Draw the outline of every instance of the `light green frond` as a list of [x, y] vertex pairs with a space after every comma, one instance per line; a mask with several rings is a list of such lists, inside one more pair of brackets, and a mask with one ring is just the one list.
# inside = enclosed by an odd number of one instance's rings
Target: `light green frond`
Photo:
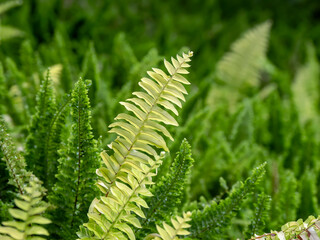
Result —
[[165, 110], [169, 109], [177, 115], [178, 113], [173, 104], [181, 106], [181, 101], [185, 100], [183, 95], [187, 93], [181, 83], [188, 84], [189, 82], [178, 73], [182, 73], [186, 74], [185, 67], [189, 67], [188, 63], [192, 54], [190, 51], [189, 55], [185, 54], [181, 57], [177, 55], [177, 60], [172, 58], [172, 64], [165, 60], [165, 65], [169, 73], [169, 75], [159, 69], [154, 69], [148, 72], [149, 78], [143, 78], [139, 84], [146, 92], [134, 92], [135, 97], [121, 103], [126, 109], [135, 115], [131, 115], [122, 113], [115, 118], [116, 122], [110, 125], [110, 132], [115, 133], [119, 136], [110, 147], [114, 152], [113, 156], [107, 157], [106, 164], [113, 167], [109, 169], [110, 173], [106, 186], [112, 186], [117, 179], [126, 171], [126, 166], [131, 164], [138, 165], [140, 160], [136, 161], [135, 151], [154, 156], [158, 156], [154, 147], [168, 151], [166, 143], [164, 139], [160, 134], [172, 139], [172, 137], [165, 127], [161, 124], [178, 126], [178, 124], [174, 117]]
[[218, 77], [225, 81], [229, 85], [236, 88], [241, 88], [247, 85], [247, 86], [256, 87], [258, 84], [259, 76], [259, 72], [264, 62], [267, 48], [271, 22], [267, 21], [244, 33], [242, 37], [232, 44], [230, 52], [226, 53], [220, 61], [217, 66], [217, 71]]
[[41, 200], [42, 193], [38, 190], [40, 189], [39, 180], [33, 179], [28, 187], [25, 188], [26, 194], [20, 195], [20, 199], [15, 199], [14, 201], [17, 207], [18, 208], [13, 209], [9, 209], [9, 212], [16, 220], [2, 222], [2, 226], [0, 226], [0, 234], [6, 234], [4, 235], [0, 235], [1, 239], [19, 240], [30, 239], [46, 239], [39, 236], [48, 236], [49, 234], [47, 230], [40, 225], [42, 225], [51, 223], [51, 221], [40, 215], [45, 211], [47, 207]]
[[190, 212], [186, 212], [188, 213], [183, 213], [183, 217], [179, 217], [178, 215], [176, 219], [171, 218], [171, 220], [172, 226], [171, 226], [164, 222], [163, 227], [157, 226], [159, 225], [156, 226], [158, 233], [159, 234], [151, 234], [144, 239], [161, 240], [176, 240], [180, 239], [179, 236], [183, 236], [188, 235], [191, 233], [185, 229], [190, 227], [190, 226], [187, 222], [191, 221], [191, 217], [192, 213]]
[[319, 64], [317, 60], [316, 53], [314, 46], [308, 44], [307, 53], [307, 62], [305, 65], [298, 69], [297, 73], [291, 88], [293, 95], [293, 99], [299, 113], [299, 120], [302, 125], [308, 121], [317, 118], [318, 111], [319, 91], [318, 93], [319, 85], [319, 81], [320, 71]]
[[299, 239], [308, 240], [314, 240], [319, 239], [320, 233], [320, 217], [319, 215], [316, 219], [314, 216], [310, 216], [304, 221], [301, 219], [295, 222], [296, 221], [289, 222], [284, 225], [281, 227], [281, 231], [272, 231], [259, 236], [257, 235], [252, 237], [250, 240], [256, 239], [275, 240]]
[[[142, 78], [139, 84], [144, 91], [133, 93], [134, 97], [120, 103], [132, 114], [122, 113], [117, 116], [114, 123], [109, 126], [111, 128], [109, 132], [114, 133], [118, 136], [109, 146], [111, 150], [111, 154], [102, 151], [101, 155], [104, 165], [96, 171], [100, 178], [96, 185], [97, 185], [104, 195], [91, 206], [91, 210], [89, 214], [89, 222], [83, 225], [89, 230], [99, 239], [136, 239], [130, 226], [141, 227], [139, 221], [135, 215], [145, 218], [144, 213], [141, 208], [147, 208], [148, 206], [141, 196], [152, 196], [151, 192], [146, 187], [153, 184], [152, 177], [156, 175], [156, 170], [162, 162], [163, 153], [159, 155], [160, 150], [169, 151], [164, 137], [173, 138], [164, 125], [172, 125], [177, 127], [178, 123], [172, 115], [166, 111], [168, 109], [177, 115], [178, 113], [174, 105], [181, 107], [184, 100], [185, 89], [181, 83], [186, 84], [190, 83], [180, 74], [187, 74], [186, 68], [190, 66], [186, 63], [191, 61], [192, 51], [188, 54], [184, 54], [176, 59], [172, 59], [171, 63], [165, 60], [165, 64], [168, 74], [158, 68], [148, 72], [149, 78]], [[84, 240], [89, 236], [81, 232], [77, 235]]]

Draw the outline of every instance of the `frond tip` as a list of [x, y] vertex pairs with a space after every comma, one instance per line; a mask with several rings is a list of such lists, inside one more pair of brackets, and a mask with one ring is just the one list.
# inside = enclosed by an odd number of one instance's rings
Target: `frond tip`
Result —
[[192, 213], [190, 212], [186, 212], [188, 213], [183, 213], [183, 218], [178, 216], [177, 216], [176, 220], [172, 218], [171, 217], [171, 222], [173, 226], [173, 227], [169, 225], [164, 222], [163, 224], [163, 228], [157, 225], [156, 227], [158, 232], [158, 234], [151, 234], [144, 239], [161, 240], [176, 240], [181, 239], [177, 236], [183, 236], [188, 235], [191, 233], [185, 229], [191, 227], [187, 222], [191, 221], [191, 217]]

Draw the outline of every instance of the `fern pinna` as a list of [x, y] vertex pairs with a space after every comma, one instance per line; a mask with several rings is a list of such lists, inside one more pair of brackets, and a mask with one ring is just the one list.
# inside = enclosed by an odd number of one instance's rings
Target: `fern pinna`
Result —
[[165, 110], [169, 110], [178, 116], [178, 111], [174, 105], [181, 107], [181, 101], [185, 101], [184, 94], [187, 94], [183, 84], [191, 84], [180, 74], [188, 74], [186, 68], [190, 66], [187, 62], [191, 61], [192, 51], [187, 54], [183, 53], [182, 57], [177, 55], [177, 59], [172, 58], [172, 63], [164, 60], [165, 66], [169, 73], [169, 76], [162, 70], [155, 68], [151, 71], [147, 72], [150, 78], [142, 78], [139, 84], [145, 91], [134, 92], [135, 98], [130, 98], [125, 102], [120, 102], [126, 109], [134, 114], [134, 116], [126, 113], [121, 113], [115, 118], [116, 122], [110, 125], [111, 128], [110, 133], [117, 133], [117, 138], [109, 145], [112, 151], [112, 155], [102, 151], [101, 156], [105, 165], [98, 170], [97, 174], [101, 177], [97, 184], [104, 196], [94, 200], [88, 214], [89, 218], [89, 222], [83, 225], [90, 231], [82, 230], [79, 234], [80, 239], [128, 239], [126, 238], [135, 239], [133, 231], [129, 224], [135, 227], [141, 227], [139, 220], [132, 213], [132, 212], [141, 217], [146, 217], [140, 207], [148, 207], [145, 201], [141, 196], [152, 196], [151, 192], [145, 187], [153, 183], [151, 178], [155, 175], [154, 171], [158, 168], [161, 163], [161, 155], [158, 154], [154, 147], [168, 151], [166, 143], [164, 139], [159, 133], [173, 139], [167, 129], [161, 124], [178, 126], [177, 121]]
[[50, 214], [55, 224], [52, 230], [53, 235], [57, 234], [64, 239], [76, 239], [75, 233], [79, 225], [86, 221], [86, 216], [90, 203], [96, 194], [95, 188], [91, 188], [97, 178], [95, 171], [100, 166], [100, 162], [98, 152], [97, 141], [93, 137], [91, 123], [91, 119], [90, 104], [88, 94], [88, 88], [91, 82], [80, 79], [75, 85], [71, 95], [71, 114], [72, 128], [66, 149], [61, 149], [58, 170], [58, 174], [56, 175], [57, 181], [52, 190], [52, 192], [49, 196], [50, 202], [55, 206], [55, 210]]

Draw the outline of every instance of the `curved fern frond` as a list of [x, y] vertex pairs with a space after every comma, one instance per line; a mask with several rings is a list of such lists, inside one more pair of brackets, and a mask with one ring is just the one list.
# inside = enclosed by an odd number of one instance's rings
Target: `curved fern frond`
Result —
[[[168, 151], [168, 148], [162, 134], [173, 140], [167, 129], [161, 124], [178, 126], [177, 121], [165, 110], [169, 110], [178, 115], [175, 105], [181, 107], [181, 101], [185, 100], [184, 96], [187, 92], [182, 84], [191, 84], [181, 75], [189, 73], [185, 68], [190, 66], [187, 62], [191, 62], [192, 51], [188, 54], [183, 54], [182, 57], [177, 55], [177, 59], [171, 58], [172, 62], [164, 61], [165, 66], [170, 74], [168, 76], [164, 71], [155, 68], [151, 71], [147, 72], [150, 78], [142, 78], [139, 84], [145, 91], [137, 92], [132, 93], [137, 97], [128, 99], [126, 102], [120, 102], [124, 107], [134, 114], [121, 113], [115, 118], [116, 122], [110, 125], [111, 129], [109, 132], [115, 133], [119, 136], [109, 145], [113, 153], [111, 156], [106, 152], [102, 152], [101, 156], [105, 165], [96, 172], [101, 178], [96, 184], [105, 195], [94, 203], [92, 207], [93, 211], [88, 214], [90, 220], [85, 226], [95, 234], [98, 239], [127, 239], [123, 234], [124, 232], [131, 240], [136, 238], [131, 228], [127, 223], [136, 227], [141, 227], [139, 220], [130, 213], [132, 212], [143, 218], [145, 217], [141, 207], [147, 208], [148, 206], [141, 196], [152, 196], [151, 192], [145, 186], [153, 183], [151, 177], [155, 175], [154, 171], [161, 163], [161, 156], [158, 155], [156, 148]], [[88, 237], [79, 236], [85, 239]]]
[[[0, 117], [0, 147], [3, 154], [3, 159], [6, 163], [9, 172], [10, 178], [9, 183], [17, 187], [19, 193], [24, 195], [26, 186], [28, 185], [31, 179], [35, 178], [32, 172], [26, 171], [26, 163], [24, 158], [17, 152], [10, 136], [7, 132], [7, 129], [3, 120]], [[45, 188], [41, 188], [42, 195], [45, 191]]]
[[41, 201], [42, 195], [41, 191], [39, 191], [40, 187], [39, 183], [37, 179], [32, 179], [29, 186], [25, 188], [26, 194], [20, 195], [20, 199], [15, 199], [14, 202], [18, 208], [13, 209], [9, 209], [9, 212], [16, 220], [2, 222], [3, 226], [0, 226], [0, 238], [3, 240], [19, 240], [32, 239], [42, 240], [46, 239], [39, 236], [48, 236], [49, 234], [47, 230], [39, 225], [48, 224], [52, 222], [46, 218], [40, 215], [46, 210], [47, 206]]
[[60, 238], [69, 240], [77, 238], [74, 233], [80, 224], [84, 223], [87, 219], [87, 210], [98, 189], [93, 189], [92, 186], [97, 179], [95, 171], [100, 165], [97, 142], [93, 137], [91, 123], [91, 119], [90, 104], [88, 94], [88, 87], [91, 82], [80, 79], [75, 85], [71, 95], [71, 109], [72, 131], [66, 149], [61, 149], [58, 170], [56, 177], [57, 181], [52, 189], [52, 193], [49, 196], [50, 202], [57, 207], [52, 213], [52, 220], [55, 220], [54, 229], [50, 232], [58, 234]]
[[183, 213], [183, 218], [178, 216], [177, 216], [176, 220], [172, 218], [171, 217], [171, 222], [173, 226], [173, 227], [169, 225], [164, 222], [163, 224], [163, 228], [157, 225], [156, 227], [158, 232], [158, 234], [151, 234], [145, 238], [145, 240], [149, 239], [156, 240], [176, 240], [180, 239], [179, 236], [185, 236], [190, 234], [191, 233], [185, 229], [191, 227], [187, 222], [191, 221], [191, 217], [192, 213], [190, 212], [186, 212], [188, 213]]
[[259, 72], [265, 59], [266, 50], [267, 50], [269, 34], [271, 26], [271, 22], [267, 21], [244, 33], [243, 36], [231, 45], [231, 51], [225, 54], [222, 59], [217, 65], [218, 76], [232, 87], [239, 88], [244, 86], [244, 85], [256, 87], [258, 84]]
[[281, 231], [271, 231], [271, 233], [267, 233], [260, 236], [256, 235], [249, 240], [252, 240], [256, 239], [273, 240], [279, 240], [296, 239], [309, 240], [307, 239], [313, 240], [320, 239], [320, 217], [319, 215], [316, 219], [314, 216], [310, 216], [304, 221], [301, 219], [295, 222], [289, 222], [284, 225], [281, 227]]
[[222, 239], [221, 235], [228, 226], [231, 220], [235, 215], [244, 200], [252, 191], [261, 179], [265, 172], [264, 168], [265, 164], [263, 164], [255, 169], [250, 177], [246, 179], [245, 183], [240, 182], [240, 183], [230, 194], [226, 199], [220, 201], [219, 204], [213, 202], [205, 207], [202, 211], [198, 210], [193, 211], [192, 216], [191, 226], [190, 233], [191, 231], [190, 237], [192, 238], [208, 240], [217, 239]]

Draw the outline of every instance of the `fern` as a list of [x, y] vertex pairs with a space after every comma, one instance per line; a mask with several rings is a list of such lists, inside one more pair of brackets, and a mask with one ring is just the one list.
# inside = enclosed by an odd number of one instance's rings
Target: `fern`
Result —
[[284, 225], [281, 227], [281, 231], [272, 231], [271, 233], [267, 233], [262, 235], [257, 235], [253, 236], [250, 240], [258, 239], [273, 240], [299, 239], [308, 240], [308, 239], [313, 240], [319, 239], [320, 235], [320, 217], [316, 218], [312, 216], [310, 216], [304, 221], [301, 219], [295, 222], [289, 222]]
[[51, 221], [46, 218], [40, 215], [46, 210], [47, 206], [40, 200], [42, 199], [41, 186], [37, 178], [32, 178], [29, 185], [25, 189], [25, 194], [20, 194], [19, 199], [13, 200], [18, 208], [13, 209], [9, 209], [9, 212], [16, 220], [2, 222], [3, 226], [0, 226], [0, 238], [3, 240], [25, 240], [30, 239], [44, 240], [45, 238], [39, 236], [48, 236], [49, 234], [47, 230], [40, 225], [49, 224]]
[[29, 128], [29, 133], [26, 144], [26, 160], [30, 169], [43, 181], [46, 188], [50, 190], [52, 186], [55, 172], [56, 172], [56, 159], [48, 159], [46, 155], [46, 145], [48, 133], [50, 133], [49, 127], [56, 111], [56, 104], [54, 95], [52, 87], [52, 82], [50, 76], [49, 70], [45, 79], [42, 83], [39, 93], [37, 97], [37, 102], [36, 113], [33, 115], [31, 124]]
[[256, 233], [264, 232], [263, 231], [266, 223], [268, 219], [268, 211], [270, 210], [271, 198], [270, 196], [262, 192], [260, 195], [259, 193], [254, 204], [254, 217], [251, 222], [248, 228], [247, 238], [248, 237], [252, 236]]
[[175, 221], [175, 219], [171, 218], [171, 222], [173, 226], [173, 227], [169, 225], [164, 222], [163, 224], [163, 228], [157, 225], [156, 227], [158, 232], [158, 234], [150, 234], [144, 239], [146, 240], [150, 239], [155, 240], [176, 240], [181, 239], [177, 236], [185, 235], [189, 235], [191, 233], [185, 229], [190, 227], [190, 226], [187, 222], [191, 221], [191, 217], [192, 213], [190, 212], [186, 212], [188, 213], [183, 213], [183, 218], [178, 216]]
[[143, 230], [149, 229], [154, 230], [153, 227], [154, 223], [165, 221], [169, 219], [169, 217], [175, 215], [178, 208], [180, 210], [183, 205], [185, 198], [184, 191], [189, 179], [190, 169], [194, 161], [191, 156], [191, 150], [189, 145], [186, 139], [184, 139], [181, 144], [180, 149], [169, 170], [167, 174], [160, 179], [151, 189], [151, 193], [155, 196], [146, 200], [149, 208], [143, 209], [146, 217], [142, 222]]
[[244, 33], [240, 39], [233, 43], [231, 47], [231, 51], [225, 54], [222, 59], [217, 65], [217, 73], [219, 77], [223, 80], [231, 87], [239, 89], [243, 89], [243, 87], [257, 87], [259, 83], [258, 80], [260, 71], [264, 62], [268, 43], [269, 31], [270, 31], [271, 23], [267, 21]]
[[244, 183], [240, 183], [230, 194], [226, 199], [222, 200], [218, 204], [214, 202], [207, 206], [201, 211], [197, 210], [193, 211], [191, 218], [192, 218], [191, 224], [190, 235], [191, 238], [202, 239], [220, 239], [231, 220], [235, 216], [235, 212], [240, 208], [241, 204], [245, 198], [251, 193], [254, 188], [261, 179], [264, 173], [264, 169], [265, 163], [254, 170], [252, 174]]
[[315, 49], [312, 45], [308, 45], [307, 52], [307, 64], [298, 69], [296, 76], [292, 85], [291, 84], [291, 88], [293, 95], [293, 100], [296, 106], [299, 113], [299, 119], [301, 125], [305, 124], [309, 120], [315, 119], [318, 113], [319, 95], [319, 85], [318, 80], [320, 75], [320, 71], [319, 64], [317, 60]]
[[53, 188], [52, 194], [49, 195], [50, 202], [57, 207], [52, 214], [57, 226], [53, 232], [57, 233], [62, 239], [75, 239], [74, 234], [79, 225], [86, 221], [87, 210], [91, 202], [95, 195], [95, 190], [91, 188], [96, 180], [96, 176], [95, 171], [100, 165], [97, 152], [97, 143], [92, 134], [90, 105], [88, 95], [88, 86], [91, 82], [80, 79], [75, 85], [71, 95], [71, 107], [72, 129], [71, 135], [69, 139], [67, 149], [62, 149], [59, 161], [58, 174], [56, 175], [57, 181]]
[[[25, 188], [31, 180], [35, 178], [32, 172], [26, 171], [26, 163], [23, 157], [17, 152], [10, 136], [7, 131], [4, 121], [0, 118], [0, 144], [1, 150], [3, 154], [3, 159], [6, 163], [8, 171], [10, 176], [9, 183], [15, 186], [20, 194], [25, 194]], [[42, 195], [45, 189], [41, 188]]]
[[[181, 100], [185, 100], [183, 94], [187, 93], [182, 84], [190, 84], [181, 74], [187, 74], [188, 72], [185, 68], [190, 66], [187, 63], [192, 55], [191, 51], [189, 54], [183, 54], [183, 57], [177, 56], [177, 60], [172, 57], [172, 64], [165, 60], [164, 63], [169, 73], [169, 75], [159, 69], [154, 69], [147, 74], [154, 80], [147, 78], [143, 78], [139, 84], [146, 92], [136, 92], [132, 93], [138, 98], [130, 98], [125, 102], [121, 102], [127, 110], [133, 112], [135, 116], [124, 113], [119, 114], [116, 118], [116, 122], [110, 125], [112, 133], [116, 133], [118, 136], [110, 146], [113, 151], [113, 155], [109, 156], [106, 152], [100, 153], [105, 165], [97, 171], [98, 175], [102, 177], [97, 183], [104, 196], [93, 204], [94, 211], [88, 215], [90, 220], [85, 226], [94, 233], [100, 239], [114, 239], [112, 238], [126, 239], [122, 233], [125, 232], [130, 239], [135, 239], [132, 229], [127, 223], [134, 225], [136, 227], [141, 227], [137, 218], [130, 213], [133, 212], [141, 217], [145, 217], [140, 207], [147, 207], [146, 202], [138, 195], [150, 196], [151, 192], [146, 189], [146, 185], [152, 184], [150, 177], [156, 175], [152, 172], [158, 167], [161, 162], [160, 158], [154, 147], [161, 148], [166, 151], [168, 151], [165, 141], [159, 132], [172, 139], [172, 137], [165, 127], [157, 122], [161, 122], [167, 125], [178, 125], [176, 120], [160, 106], [171, 111], [177, 115], [178, 113], [174, 105], [181, 107]], [[80, 237], [84, 238], [80, 233]]]

